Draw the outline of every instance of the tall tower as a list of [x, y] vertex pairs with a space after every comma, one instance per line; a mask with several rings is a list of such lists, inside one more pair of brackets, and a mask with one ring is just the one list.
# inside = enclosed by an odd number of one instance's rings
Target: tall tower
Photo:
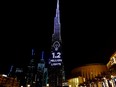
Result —
[[27, 71], [26, 80], [26, 84], [32, 86], [30, 87], [35, 87], [36, 76], [35, 78], [36, 74], [36, 67], [35, 54], [34, 49], [32, 49], [32, 58], [31, 56], [32, 60], [31, 58], [29, 65], [27, 67]]
[[48, 77], [48, 72], [46, 67], [45, 66], [44, 55], [44, 51], [42, 51], [42, 57], [39, 63], [38, 62], [37, 71], [37, 87], [45, 87], [47, 83]]
[[56, 14], [54, 20], [54, 32], [52, 36], [52, 40], [51, 53], [49, 60], [49, 67], [48, 71], [50, 72], [48, 72], [49, 78], [49, 87], [62, 87], [62, 84], [64, 80], [64, 67], [62, 59], [62, 55], [61, 44], [62, 40], [61, 42], [61, 37], [60, 22], [60, 15], [59, 4], [59, 0], [57, 0]]

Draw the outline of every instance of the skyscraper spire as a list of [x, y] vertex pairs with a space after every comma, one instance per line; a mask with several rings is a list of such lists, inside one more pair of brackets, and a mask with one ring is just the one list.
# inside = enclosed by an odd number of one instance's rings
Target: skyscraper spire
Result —
[[44, 59], [44, 51], [42, 51], [42, 59]]
[[35, 55], [34, 50], [32, 47], [32, 56], [34, 56]]
[[41, 57], [40, 61], [44, 63], [44, 51], [42, 51]]
[[8, 76], [12, 76], [14, 66], [12, 65], [11, 64], [10, 70], [8, 74]]
[[59, 39], [60, 40], [61, 40], [61, 36], [60, 25], [60, 15], [59, 4], [59, 0], [57, 0], [57, 5], [56, 12], [54, 20], [54, 34], [53, 34], [55, 38]]

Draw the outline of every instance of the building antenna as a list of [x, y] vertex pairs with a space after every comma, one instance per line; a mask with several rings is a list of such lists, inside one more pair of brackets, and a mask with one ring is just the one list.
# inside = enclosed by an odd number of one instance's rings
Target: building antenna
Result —
[[34, 50], [34, 48], [32, 48], [32, 56], [34, 56], [35, 55]]
[[13, 67], [15, 66], [11, 65], [10, 70], [8, 74], [9, 77], [11, 73], [13, 71]]
[[44, 59], [44, 51], [42, 51], [42, 57], [40, 58]]
[[61, 35], [60, 24], [61, 26], [60, 21], [60, 13], [59, 4], [59, 0], [57, 0], [56, 15], [55, 13], [54, 24], [54, 30], [53, 37], [55, 34], [55, 38], [56, 36], [60, 41], [61, 39]]

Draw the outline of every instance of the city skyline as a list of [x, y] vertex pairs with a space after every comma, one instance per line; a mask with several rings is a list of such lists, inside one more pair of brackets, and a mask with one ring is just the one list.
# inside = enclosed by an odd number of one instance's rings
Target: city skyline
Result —
[[[114, 28], [113, 17], [114, 17], [113, 8], [111, 11], [111, 7], [107, 8], [109, 7], [103, 8], [106, 6], [104, 5], [99, 3], [92, 5], [88, 3], [86, 3], [90, 5], [86, 5], [85, 3], [80, 2], [81, 5], [77, 6], [75, 5], [73, 6], [74, 2], [70, 2], [71, 6], [69, 6], [69, 2], [64, 1], [60, 1], [61, 3], [60, 9], [61, 11], [61, 36], [62, 40], [63, 56], [64, 64], [67, 72], [70, 72], [70, 70], [78, 66], [89, 63], [107, 63], [110, 57], [116, 50], [116, 40], [115, 31], [111, 31], [111, 28], [116, 29]], [[7, 30], [8, 31], [4, 30], [0, 33], [4, 34], [4, 37], [2, 34], [1, 39], [2, 44], [1, 47], [1, 57], [3, 57], [3, 59], [1, 62], [0, 68], [6, 67], [6, 68], [10, 65], [14, 63], [20, 65], [21, 62], [25, 63], [28, 57], [29, 59], [30, 57], [31, 53], [31, 48], [35, 48], [38, 54], [38, 58], [40, 57], [41, 51], [45, 50], [46, 56], [45, 54], [46, 58], [47, 58], [50, 52], [53, 29], [53, 24], [55, 12], [55, 1], [50, 0], [45, 3], [45, 8], [39, 7], [37, 6], [39, 5], [32, 5], [32, 7], [29, 5], [22, 6], [21, 9], [19, 4], [18, 6], [10, 4], [14, 7], [7, 7], [11, 5], [9, 5], [5, 8], [4, 9], [5, 12], [3, 14], [2, 24], [4, 24], [0, 27], [3, 29], [9, 29]], [[6, 61], [7, 60], [8, 64], [4, 64]], [[39, 3], [44, 5], [44, 2]], [[98, 8], [97, 4], [99, 4]]]

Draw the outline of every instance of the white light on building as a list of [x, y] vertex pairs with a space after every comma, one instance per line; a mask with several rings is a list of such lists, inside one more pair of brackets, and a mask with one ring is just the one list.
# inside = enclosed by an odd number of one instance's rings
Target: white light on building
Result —
[[116, 79], [114, 79], [115, 80], [116, 82]]
[[7, 75], [3, 74], [2, 75], [3, 77], [7, 77]]
[[30, 84], [28, 84], [27, 87], [30, 87]]
[[49, 84], [46, 84], [47, 87], [49, 87]]

